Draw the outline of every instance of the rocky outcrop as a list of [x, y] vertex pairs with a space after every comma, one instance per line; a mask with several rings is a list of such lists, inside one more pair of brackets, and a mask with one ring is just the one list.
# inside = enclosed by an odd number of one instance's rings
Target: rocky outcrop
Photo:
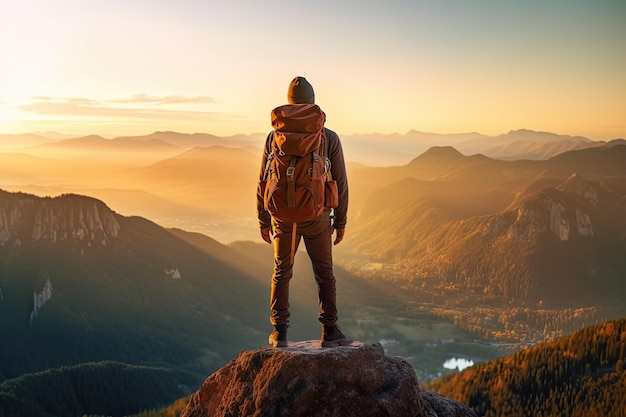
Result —
[[[557, 187], [544, 189], [537, 193], [529, 196], [517, 207], [515, 220], [508, 231], [507, 238], [512, 239], [537, 239], [542, 235], [547, 234], [563, 242], [580, 237], [594, 237], [595, 229], [592, 219], [591, 211], [602, 212], [598, 189], [603, 190], [606, 195], [607, 193], [602, 184], [585, 180], [573, 173], [568, 179]], [[500, 230], [506, 223], [493, 221], [488, 228], [488, 232]], [[608, 208], [612, 203], [604, 203]], [[502, 219], [501, 215], [495, 219]]]
[[350, 417], [386, 416], [411, 417], [476, 417], [475, 413], [464, 405], [436, 394], [420, 391], [416, 375], [410, 364], [400, 357], [386, 357], [381, 346], [372, 346], [357, 342], [349, 346], [334, 348], [321, 348], [318, 341], [293, 342], [286, 348], [277, 349], [268, 347], [242, 352], [233, 360], [208, 378], [201, 387], [191, 398], [180, 417], [237, 417], [250, 416], [329, 417], [333, 416]]
[[64, 241], [76, 242], [88, 246], [105, 246], [118, 236], [120, 226], [113, 212], [101, 201], [87, 197], [68, 194], [53, 198], [41, 198], [36, 196], [20, 193], [8, 193], [0, 190], [0, 246], [15, 246], [42, 241], [48, 241], [54, 243]]

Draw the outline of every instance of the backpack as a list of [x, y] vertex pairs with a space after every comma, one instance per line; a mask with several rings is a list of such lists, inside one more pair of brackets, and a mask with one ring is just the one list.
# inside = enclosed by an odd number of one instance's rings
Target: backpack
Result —
[[272, 133], [271, 146], [264, 173], [265, 188], [263, 197], [265, 209], [277, 220], [295, 223], [317, 219], [323, 212], [326, 205], [324, 196], [327, 177], [330, 172], [330, 162], [326, 156], [326, 136], [324, 127], [325, 115], [316, 104], [290, 104], [275, 108], [272, 112], [272, 125], [275, 129]]

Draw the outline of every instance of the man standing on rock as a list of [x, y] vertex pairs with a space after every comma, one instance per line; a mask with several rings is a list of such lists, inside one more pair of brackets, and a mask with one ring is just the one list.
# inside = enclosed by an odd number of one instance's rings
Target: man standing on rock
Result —
[[332, 234], [336, 233], [334, 244], [340, 243], [344, 236], [347, 217], [348, 197], [348, 184], [342, 147], [338, 134], [324, 127], [325, 114], [315, 103], [314, 89], [304, 77], [295, 77], [290, 84], [287, 96], [289, 104], [277, 107], [272, 112], [272, 123], [274, 130], [268, 135], [264, 149], [257, 191], [257, 211], [261, 234], [264, 241], [274, 244], [274, 268], [272, 278], [270, 300], [270, 322], [275, 327], [269, 338], [270, 345], [277, 347], [287, 347], [287, 329], [290, 315], [289, 308], [289, 282], [292, 277], [294, 256], [302, 236], [311, 261], [318, 290], [320, 312], [318, 318], [322, 325], [321, 345], [328, 348], [352, 343], [337, 326], [336, 288], [332, 262]]

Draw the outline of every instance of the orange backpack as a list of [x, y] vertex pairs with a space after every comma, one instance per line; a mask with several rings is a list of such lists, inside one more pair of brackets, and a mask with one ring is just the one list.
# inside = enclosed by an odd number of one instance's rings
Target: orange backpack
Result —
[[273, 139], [264, 174], [265, 187], [264, 200], [265, 209], [277, 220], [294, 223], [313, 220], [321, 215], [325, 206], [325, 184], [330, 173], [330, 162], [326, 156], [325, 115], [316, 104], [290, 104], [275, 108], [272, 112]]

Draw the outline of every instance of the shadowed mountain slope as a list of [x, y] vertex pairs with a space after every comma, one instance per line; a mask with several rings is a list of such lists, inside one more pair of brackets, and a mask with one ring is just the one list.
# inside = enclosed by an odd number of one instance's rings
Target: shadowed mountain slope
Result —
[[220, 259], [196, 248], [160, 226], [142, 218], [121, 216], [113, 212], [101, 201], [76, 195], [67, 195], [55, 198], [40, 198], [25, 194], [0, 192], [0, 259], [2, 263], [0, 274], [0, 330], [7, 336], [0, 347], [0, 377], [8, 378], [49, 368], [89, 361], [114, 360], [137, 364], [158, 364], [194, 372], [216, 368], [240, 348], [262, 344], [266, 337], [266, 299], [257, 295], [268, 290], [247, 274], [233, 268]]

